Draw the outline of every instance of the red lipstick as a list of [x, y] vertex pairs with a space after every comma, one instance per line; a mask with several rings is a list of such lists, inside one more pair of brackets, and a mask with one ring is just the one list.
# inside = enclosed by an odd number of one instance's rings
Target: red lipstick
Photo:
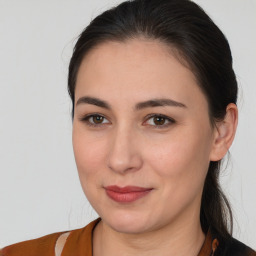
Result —
[[117, 202], [121, 202], [125, 203], [132, 202], [138, 199], [147, 195], [153, 188], [146, 188], [133, 186], [119, 187], [115, 185], [113, 186], [109, 186], [105, 187], [106, 193], [111, 199]]

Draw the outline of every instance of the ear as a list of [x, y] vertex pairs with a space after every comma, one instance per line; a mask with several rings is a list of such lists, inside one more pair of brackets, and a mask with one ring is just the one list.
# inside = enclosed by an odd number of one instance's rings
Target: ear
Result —
[[238, 120], [238, 111], [237, 106], [233, 103], [229, 103], [226, 109], [226, 113], [225, 117], [222, 121], [218, 121], [215, 123], [214, 134], [213, 144], [210, 156], [210, 161], [218, 161], [222, 159], [225, 155], [229, 149], [233, 141], [236, 131]]

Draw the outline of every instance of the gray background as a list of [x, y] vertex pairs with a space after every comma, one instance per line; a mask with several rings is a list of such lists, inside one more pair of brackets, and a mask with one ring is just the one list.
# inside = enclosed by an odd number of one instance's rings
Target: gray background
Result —
[[[71, 139], [72, 124], [70, 115], [71, 105], [66, 88], [68, 62], [77, 36], [93, 17], [120, 1], [100, 0], [0, 0], [0, 247], [17, 242], [42, 236], [50, 233], [82, 227], [97, 216], [87, 201], [81, 189], [74, 160]], [[235, 224], [234, 236], [250, 246], [256, 248], [255, 232], [256, 228], [256, 169], [255, 165], [256, 143], [256, 85], [256, 17], [256, 0], [197, 0], [222, 30], [229, 40], [234, 58], [234, 68], [237, 74], [240, 90], [238, 106], [240, 110], [239, 125], [236, 138], [230, 150], [231, 154], [229, 165], [222, 174], [221, 181], [234, 210]]]

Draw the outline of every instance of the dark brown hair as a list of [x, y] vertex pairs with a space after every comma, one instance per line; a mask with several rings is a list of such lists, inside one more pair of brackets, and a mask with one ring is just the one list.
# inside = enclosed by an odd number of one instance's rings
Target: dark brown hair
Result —
[[[198, 84], [208, 100], [209, 110], [209, 116], [212, 123], [224, 119], [226, 112], [226, 108], [229, 103], [236, 103], [237, 97], [237, 81], [232, 66], [232, 58], [230, 48], [228, 42], [223, 34], [220, 30], [205, 12], [198, 5], [191, 1], [187, 0], [134, 0], [124, 2], [115, 7], [104, 12], [91, 21], [91, 22], [80, 35], [75, 47], [69, 66], [68, 89], [73, 104], [72, 117], [74, 117], [74, 98], [77, 73], [82, 60], [89, 51], [96, 46], [108, 41], [117, 41], [124, 42], [130, 39], [142, 37], [152, 40], [159, 40], [172, 49], [176, 49], [180, 58], [187, 64], [197, 79]], [[232, 233], [232, 214], [230, 206], [220, 187], [219, 183], [220, 161], [215, 162], [210, 162], [202, 197], [200, 216], [201, 225], [205, 234], [209, 228], [214, 232], [217, 232], [221, 238], [230, 238]]]

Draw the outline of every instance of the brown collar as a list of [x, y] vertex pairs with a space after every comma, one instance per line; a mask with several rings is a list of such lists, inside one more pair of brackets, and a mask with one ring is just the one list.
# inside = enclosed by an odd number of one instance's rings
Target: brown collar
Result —
[[205, 240], [198, 255], [199, 256], [214, 256], [214, 254], [219, 244], [219, 241], [217, 239], [213, 239], [211, 234], [210, 230], [208, 230]]

